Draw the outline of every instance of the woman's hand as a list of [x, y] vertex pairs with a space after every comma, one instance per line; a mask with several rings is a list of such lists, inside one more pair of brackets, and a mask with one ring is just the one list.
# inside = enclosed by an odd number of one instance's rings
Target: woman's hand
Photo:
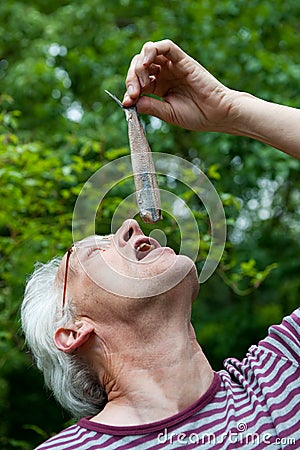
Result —
[[[232, 91], [223, 85], [201, 65], [187, 54], [170, 40], [164, 40], [157, 42], [149, 42], [144, 45], [140, 53], [132, 59], [126, 80], [127, 91], [124, 97], [123, 106], [127, 107], [136, 103], [139, 112], [155, 116], [169, 123], [177, 125], [190, 130], [207, 131], [226, 131], [226, 125], [230, 129], [232, 102]], [[154, 94], [162, 99], [160, 100], [151, 97], [141, 96], [143, 94]]]

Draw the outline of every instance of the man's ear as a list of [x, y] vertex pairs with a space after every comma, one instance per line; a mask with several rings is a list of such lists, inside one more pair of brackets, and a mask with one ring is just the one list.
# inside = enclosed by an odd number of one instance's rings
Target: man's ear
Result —
[[76, 323], [68, 328], [61, 328], [57, 329], [54, 335], [54, 342], [57, 348], [62, 351], [70, 354], [72, 353], [87, 341], [94, 330], [94, 328], [91, 324], [81, 321]]

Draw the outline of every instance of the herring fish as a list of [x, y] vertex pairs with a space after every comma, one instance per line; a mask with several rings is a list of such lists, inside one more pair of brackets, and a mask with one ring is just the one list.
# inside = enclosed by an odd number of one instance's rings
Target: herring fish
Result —
[[134, 180], [136, 191], [136, 197], [141, 219], [147, 223], [154, 223], [162, 219], [160, 195], [155, 168], [150, 147], [147, 140], [144, 129], [139, 118], [136, 107], [123, 107], [122, 103], [116, 96], [105, 90], [106, 93], [117, 102], [117, 103], [124, 111], [128, 126], [128, 133]]

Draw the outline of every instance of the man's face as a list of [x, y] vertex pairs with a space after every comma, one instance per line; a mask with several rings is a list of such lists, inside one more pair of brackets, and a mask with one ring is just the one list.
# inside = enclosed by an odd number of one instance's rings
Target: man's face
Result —
[[[186, 278], [190, 280], [188, 284], [191, 290], [198, 291], [198, 281], [196, 271], [192, 260], [182, 255], [177, 255], [170, 247], [162, 247], [155, 239], [145, 236], [135, 220], [126, 220], [116, 233], [110, 240], [110, 246], [107, 241], [101, 245], [101, 237], [91, 236], [75, 244], [73, 252], [70, 256], [67, 283], [67, 295], [76, 295], [101, 296], [109, 294], [124, 298], [148, 298], [163, 294], [178, 287]], [[60, 266], [58, 277], [63, 280], [66, 264], [66, 254]]]

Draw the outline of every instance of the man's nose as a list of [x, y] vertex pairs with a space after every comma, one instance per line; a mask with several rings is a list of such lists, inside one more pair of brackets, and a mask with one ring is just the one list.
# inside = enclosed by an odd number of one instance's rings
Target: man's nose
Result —
[[140, 235], [144, 235], [137, 221], [133, 219], [126, 219], [116, 233], [115, 238], [117, 245], [121, 248], [125, 246], [132, 237]]

